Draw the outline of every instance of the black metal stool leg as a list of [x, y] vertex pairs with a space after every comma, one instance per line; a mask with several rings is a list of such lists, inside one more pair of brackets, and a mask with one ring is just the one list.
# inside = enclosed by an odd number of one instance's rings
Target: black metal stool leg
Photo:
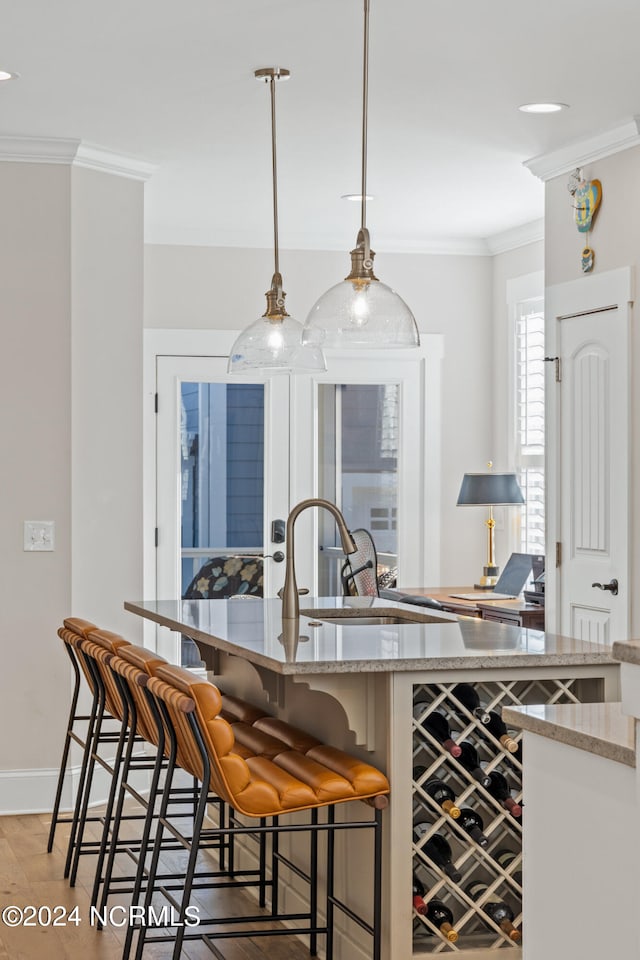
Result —
[[372, 960], [381, 960], [381, 932], [382, 910], [382, 810], [375, 808], [374, 844], [374, 893], [373, 916], [373, 951]]
[[[128, 689], [117, 677], [123, 703], [123, 722], [117, 748], [112, 781], [104, 816], [104, 824], [98, 853], [91, 899], [91, 906], [96, 907], [103, 876], [103, 869], [110, 837], [112, 849], [116, 843], [124, 798], [118, 789], [120, 784], [127, 776], [136, 739], [136, 714], [135, 705]], [[114, 804], [118, 792], [118, 802], [114, 815]]]
[[333, 904], [334, 890], [335, 848], [335, 831], [332, 827], [335, 822], [335, 807], [330, 805], [327, 809], [327, 821], [330, 826], [327, 832], [327, 860], [326, 895], [326, 924], [327, 930], [326, 941], [326, 960], [333, 960], [334, 902]]
[[[279, 851], [279, 833], [277, 829], [271, 833], [272, 851], [272, 871], [271, 882], [272, 886], [271, 891], [272, 896], [271, 911], [273, 915], [277, 915], [279, 904], [279, 861], [278, 857]], [[277, 828], [279, 821], [279, 817], [275, 816], [272, 819], [272, 826]]]
[[[165, 704], [160, 705], [162, 717], [166, 718], [170, 741], [170, 748], [164, 785], [158, 817], [157, 828], [152, 850], [152, 854], [147, 876], [147, 883], [144, 900], [144, 916], [148, 915], [152, 899], [162, 845], [164, 825], [171, 796], [171, 787], [176, 766], [177, 748], [176, 737]], [[133, 904], [137, 904], [137, 900], [141, 891], [145, 864], [144, 859], [141, 854], [135, 882]], [[145, 943], [147, 928], [144, 922], [140, 927], [136, 947], [135, 960], [141, 960]], [[123, 960], [127, 960], [131, 950], [134, 928], [130, 926], [127, 931], [123, 953]]]
[[[170, 788], [175, 762], [175, 749], [171, 746], [164, 787], [160, 789], [160, 778], [164, 762], [165, 734], [161, 716], [153, 698], [145, 690], [145, 695], [157, 725], [158, 741], [156, 759], [153, 770], [148, 800], [148, 805], [141, 838], [138, 860], [131, 901], [131, 905], [137, 905], [140, 898], [144, 877], [147, 855], [149, 850], [157, 797], [161, 795], [161, 805], [160, 814], [161, 816], [164, 792]], [[106, 907], [116, 851], [114, 844], [111, 849], [105, 873], [105, 880], [100, 908], [101, 915]], [[123, 960], [128, 960], [133, 940], [134, 928], [130, 925], [127, 929], [123, 954]]]
[[104, 687], [92, 662], [87, 658], [91, 672], [94, 676], [96, 685], [97, 701], [93, 725], [92, 736], [87, 738], [77, 795], [64, 870], [64, 878], [69, 877], [75, 853], [82, 841], [87, 814], [95, 764], [95, 757], [97, 752], [103, 720], [105, 716], [105, 694]]
[[[79, 695], [80, 681], [80, 672], [76, 657], [68, 643], [63, 644], [70, 658], [74, 673], [74, 686], [68, 720], [56, 792], [53, 809], [47, 848], [48, 853], [52, 852], [56, 828], [58, 821], [60, 806], [70, 749], [74, 723], [78, 719], [76, 713]], [[89, 731], [87, 731], [86, 739], [91, 740]]]
[[[317, 884], [318, 878], [317, 874], [318, 870], [318, 832], [317, 828], [318, 820], [318, 810], [314, 808], [311, 812], [311, 819], [312, 829], [310, 833], [310, 868], [309, 872], [310, 878], [309, 904], [310, 912], [310, 925], [312, 929], [317, 928]], [[313, 931], [310, 935], [310, 942], [309, 951], [311, 956], [317, 956], [317, 934]]]
[[202, 826], [206, 812], [211, 771], [209, 758], [198, 727], [192, 715], [188, 713], [187, 717], [200, 752], [203, 766], [203, 774], [200, 795], [193, 827], [193, 832], [184, 882], [183, 894], [179, 918], [181, 925], [177, 926], [172, 960], [179, 960], [182, 950], [185, 929], [184, 925], [193, 885]]

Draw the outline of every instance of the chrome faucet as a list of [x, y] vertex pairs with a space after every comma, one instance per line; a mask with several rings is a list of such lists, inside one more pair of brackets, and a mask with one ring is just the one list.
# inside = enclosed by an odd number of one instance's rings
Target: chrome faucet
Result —
[[312, 507], [322, 507], [329, 511], [334, 517], [340, 534], [343, 552], [348, 555], [356, 552], [357, 548], [347, 527], [344, 517], [338, 508], [332, 502], [319, 498], [312, 498], [301, 501], [292, 509], [287, 519], [286, 530], [286, 542], [287, 554], [284, 586], [282, 592], [282, 614], [283, 620], [299, 619], [299, 599], [295, 571], [294, 527], [297, 517], [306, 509]]

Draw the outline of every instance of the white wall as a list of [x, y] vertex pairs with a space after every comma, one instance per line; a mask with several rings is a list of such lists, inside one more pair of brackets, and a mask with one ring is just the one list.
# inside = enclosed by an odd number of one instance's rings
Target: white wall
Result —
[[[492, 353], [492, 258], [404, 254], [378, 254], [375, 270], [380, 279], [396, 289], [412, 308], [421, 332], [445, 334], [445, 352], [443, 370], [442, 545], [441, 566], [443, 582], [464, 583], [478, 575], [485, 549], [483, 518], [474, 511], [456, 509], [455, 502], [464, 471], [482, 469], [492, 450], [492, 395], [488, 387]], [[269, 250], [148, 245], [145, 249], [145, 328], [240, 329], [263, 313], [273, 268], [272, 255]], [[346, 253], [307, 251], [282, 251], [280, 257], [289, 312], [302, 322], [318, 296], [348, 273], [349, 259]]]
[[[0, 313], [2, 328], [2, 374], [0, 378], [0, 434], [2, 438], [2, 494], [0, 498], [0, 582], [2, 586], [0, 621], [4, 663], [0, 675], [0, 770], [55, 767], [64, 729], [62, 717], [69, 700], [68, 662], [54, 631], [71, 607], [71, 514], [70, 459], [71, 438], [70, 313], [70, 168], [9, 163], [0, 165], [0, 206], [3, 212], [3, 228], [0, 232]], [[23, 520], [55, 520], [56, 550], [50, 553], [23, 552]], [[4, 796], [8, 790], [0, 777], [0, 809], [5, 809]]]
[[72, 608], [75, 614], [126, 635], [133, 642], [138, 642], [142, 634], [140, 621], [123, 610], [123, 600], [142, 598], [142, 418], [143, 190], [140, 182], [83, 169], [73, 170], [72, 297], [72, 326], [71, 345], [73, 388], [72, 401]]
[[[4, 454], [0, 503], [0, 577], [3, 589], [0, 614], [5, 661], [0, 676], [0, 812], [51, 809], [71, 692], [70, 665], [55, 631], [67, 615], [81, 616], [135, 638], [139, 632], [139, 622], [122, 612], [123, 599], [142, 595], [141, 487], [141, 377], [143, 216], [141, 183], [65, 165], [0, 163], [0, 197], [4, 224], [0, 239], [0, 314], [3, 334], [0, 423]], [[23, 552], [23, 520], [54, 520], [55, 551], [44, 553]]]

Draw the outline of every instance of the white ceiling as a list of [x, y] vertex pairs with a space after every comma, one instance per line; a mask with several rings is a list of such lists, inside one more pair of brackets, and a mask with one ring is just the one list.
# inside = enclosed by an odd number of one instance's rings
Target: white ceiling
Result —
[[[0, 135], [78, 139], [158, 165], [146, 188], [145, 230], [147, 242], [263, 246], [272, 245], [269, 89], [252, 78], [255, 67], [279, 65], [291, 69], [291, 81], [277, 86], [280, 241], [283, 247], [349, 249], [359, 225], [359, 206], [340, 199], [341, 194], [359, 192], [363, 0], [113, 0], [0, 0], [0, 67], [20, 73], [20, 79], [0, 85]], [[544, 0], [536, 5], [518, 0], [371, 0], [369, 147], [369, 225], [376, 250], [422, 250], [469, 245], [543, 216], [543, 185], [522, 165], [525, 160], [623, 124], [640, 112], [639, 0]], [[567, 102], [572, 109], [548, 116], [524, 115], [516, 109], [520, 103], [543, 99]]]

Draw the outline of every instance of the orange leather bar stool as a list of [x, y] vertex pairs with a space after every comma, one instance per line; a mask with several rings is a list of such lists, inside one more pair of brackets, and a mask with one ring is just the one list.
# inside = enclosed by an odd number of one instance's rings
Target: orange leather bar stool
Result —
[[[161, 774], [171, 755], [171, 740], [154, 698], [149, 696], [146, 689], [149, 680], [165, 660], [148, 649], [129, 644], [118, 648], [117, 653], [108, 656], [108, 667], [128, 709], [129, 736], [123, 757], [116, 804], [110, 819], [106, 819], [97, 863], [91, 904], [97, 906], [100, 896], [99, 915], [103, 916], [110, 895], [136, 892], [137, 897], [142, 885], [150, 837], [157, 817], [155, 807], [164, 790], [160, 785]], [[194, 787], [181, 787], [171, 783], [170, 802], [175, 816], [181, 816], [180, 805], [198, 803]], [[121, 822], [134, 819], [144, 820], [142, 835], [133, 839], [120, 839]], [[135, 876], [119, 874], [114, 876], [115, 857], [121, 853], [138, 865]], [[183, 876], [175, 871], [161, 874], [162, 885], [167, 889], [182, 890]], [[144, 796], [135, 785], [135, 775], [143, 770], [151, 771], [149, 790]], [[155, 758], [133, 753], [133, 745], [141, 738], [154, 748]], [[124, 804], [128, 795], [145, 811], [142, 815], [124, 814]], [[105, 646], [105, 638], [101, 630], [90, 635], [90, 640]], [[180, 845], [170, 839], [162, 849], [181, 849]], [[224, 807], [218, 797], [210, 796], [208, 802]], [[219, 817], [224, 817], [224, 810], [219, 808]], [[178, 752], [176, 760], [183, 760]]]
[[[89, 634], [96, 629], [95, 625], [79, 618], [66, 618], [58, 633], [72, 662], [75, 679], [74, 687], [54, 805], [48, 843], [48, 852], [52, 850], [57, 823], [66, 821], [71, 823], [64, 874], [69, 876], [79, 836], [83, 835], [86, 822], [100, 820], [99, 816], [88, 816], [88, 800], [92, 785], [95, 763], [101, 747], [110, 748], [119, 741], [121, 721], [114, 713], [114, 703], [107, 696], [99, 673], [93, 661], [83, 650], [83, 645]], [[60, 817], [60, 807], [63, 785], [70, 757], [70, 748], [72, 741], [82, 748], [82, 760], [73, 810], [70, 818]], [[78, 714], [78, 701], [80, 692], [81, 674], [85, 676], [92, 699], [90, 714]], [[85, 720], [84, 737], [78, 732], [78, 722]], [[97, 846], [87, 842], [84, 847]]]
[[[81, 806], [73, 848], [69, 873], [70, 886], [75, 886], [80, 855], [102, 850], [102, 842], [84, 841], [84, 836], [95, 768], [97, 764], [109, 775], [110, 783], [105, 811], [102, 816], [103, 822], [103, 833], [110, 828], [114, 801], [123, 757], [128, 738], [135, 736], [135, 727], [130, 730], [128, 702], [124, 699], [109, 667], [110, 661], [117, 651], [128, 643], [124, 638], [108, 631], [94, 630], [78, 641], [78, 650], [94, 675], [103, 709], [120, 723], [113, 760], [103, 757], [99, 749], [101, 741], [98, 726], [91, 747]], [[101, 643], [95, 641], [99, 634], [101, 638]]]
[[[164, 744], [164, 731], [158, 727], [152, 712], [152, 706], [142, 689], [156, 667], [166, 662], [163, 658], [149, 650], [129, 644], [119, 644], [117, 636], [107, 631], [96, 630], [89, 633], [88, 640], [102, 648], [106, 654], [101, 654], [97, 660], [103, 660], [109, 675], [104, 677], [112, 696], [117, 692], [123, 707], [122, 737], [124, 748], [116, 764], [121, 776], [114, 777], [106, 808], [104, 824], [97, 860], [91, 902], [95, 907], [103, 884], [102, 912], [109, 894], [114, 862], [119, 845], [121, 820], [144, 820], [146, 825], [146, 811], [149, 802], [153, 803], [158, 791], [158, 781], [161, 773]], [[130, 783], [130, 774], [151, 770], [150, 794], [147, 799]], [[134, 851], [145, 850], [149, 839], [143, 834], [141, 839], [122, 841], [125, 848], [133, 858]], [[127, 794], [134, 797], [145, 813], [139, 815], [123, 814]], [[155, 758], [145, 753], [134, 755], [134, 746], [141, 743], [149, 744], [154, 748]]]
[[[231, 724], [221, 715], [223, 700], [217, 688], [179, 667], [160, 666], [146, 688], [155, 697], [167, 728], [171, 728], [184, 766], [202, 785], [191, 841], [182, 838], [189, 851], [181, 903], [167, 895], [181, 918], [174, 934], [148, 936], [145, 925], [140, 927], [135, 958], [141, 960], [145, 942], [174, 940], [173, 960], [180, 958], [184, 939], [204, 939], [216, 953], [215, 940], [237, 937], [306, 934], [310, 937], [310, 953], [315, 954], [318, 934], [326, 937], [326, 956], [331, 960], [333, 953], [333, 912], [339, 909], [373, 936], [372, 960], [380, 959], [381, 875], [381, 812], [388, 802], [389, 785], [385, 776], [372, 766], [330, 746], [277, 719], [265, 716], [243, 721], [244, 743], [238, 746]], [[283, 862], [310, 886], [307, 912], [289, 913], [278, 910], [277, 869], [271, 868], [271, 912], [241, 918], [244, 925], [234, 917], [231, 930], [218, 928], [231, 922], [228, 917], [202, 918], [194, 933], [186, 925], [201, 838], [222, 834], [266, 835], [272, 838], [272, 862]], [[334, 840], [337, 830], [374, 830], [373, 921], [367, 922], [334, 894]], [[259, 822], [242, 826], [236, 817], [232, 826], [202, 830], [210, 789], [226, 800], [239, 815]], [[284, 833], [308, 833], [311, 839], [308, 873], [282, 856], [277, 849], [277, 838]], [[317, 907], [319, 871], [317, 841], [319, 833], [327, 834], [325, 922], [319, 923]], [[362, 799], [374, 807], [373, 819], [336, 822], [336, 805]], [[148, 910], [152, 899], [163, 831], [169, 825], [161, 809], [143, 907]], [[280, 815], [310, 813], [306, 818], [280, 823]], [[323, 808], [328, 816], [321, 823], [318, 814]], [[290, 925], [273, 927], [274, 920]], [[228, 879], [215, 885], [232, 886]], [[131, 937], [123, 955], [127, 958]]]
[[[80, 658], [77, 646], [78, 641], [96, 627], [91, 622], [78, 619], [67, 619], [58, 633], [63, 641], [65, 650], [70, 659], [74, 676], [74, 685], [63, 748], [48, 840], [47, 852], [52, 852], [57, 824], [61, 822], [71, 822], [73, 831], [74, 817], [59, 816], [65, 777], [66, 777], [72, 743], [76, 743], [83, 751], [83, 758], [80, 771], [77, 795], [81, 795], [98, 708], [98, 689], [93, 674], [87, 666], [84, 658]], [[78, 708], [82, 674], [84, 674], [92, 699], [90, 714], [79, 713]], [[86, 723], [86, 727], [81, 733], [77, 728]]]

